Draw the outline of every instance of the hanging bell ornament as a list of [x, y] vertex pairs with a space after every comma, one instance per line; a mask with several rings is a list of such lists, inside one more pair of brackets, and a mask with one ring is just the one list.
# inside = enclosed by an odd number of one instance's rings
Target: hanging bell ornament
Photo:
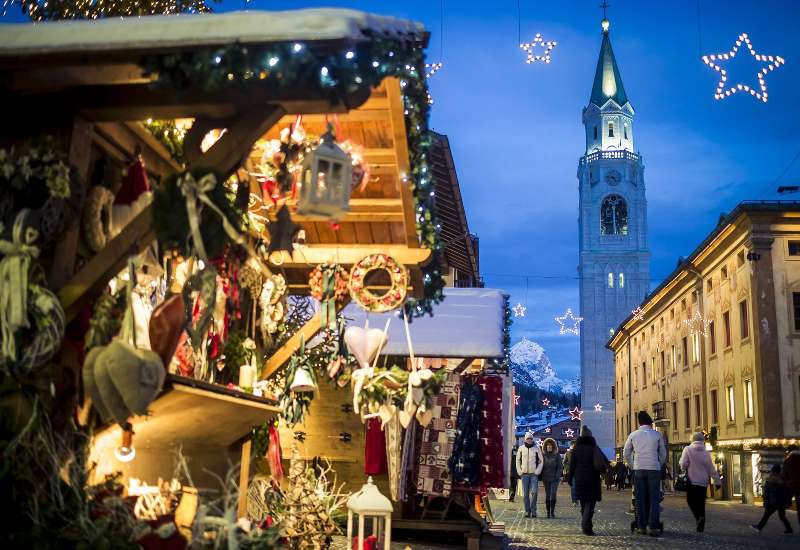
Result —
[[316, 389], [316, 385], [309, 371], [304, 367], [298, 367], [296, 371], [290, 387], [291, 391], [297, 393], [312, 392]]

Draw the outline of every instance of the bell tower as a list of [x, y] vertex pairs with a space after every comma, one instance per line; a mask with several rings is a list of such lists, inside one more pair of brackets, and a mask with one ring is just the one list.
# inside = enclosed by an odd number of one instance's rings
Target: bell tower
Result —
[[642, 157], [634, 149], [633, 123], [635, 112], [627, 96], [610, 41], [610, 23], [605, 17], [602, 21], [602, 41], [589, 103], [583, 110], [582, 118], [585, 129], [585, 152], [579, 161], [577, 175], [579, 186], [579, 245], [580, 313], [584, 320], [581, 327], [580, 346], [583, 421], [590, 426], [599, 446], [613, 457], [615, 428], [614, 402], [611, 391], [615, 383], [613, 355], [605, 346], [621, 321], [631, 313], [648, 293], [650, 252], [647, 247], [647, 212]]

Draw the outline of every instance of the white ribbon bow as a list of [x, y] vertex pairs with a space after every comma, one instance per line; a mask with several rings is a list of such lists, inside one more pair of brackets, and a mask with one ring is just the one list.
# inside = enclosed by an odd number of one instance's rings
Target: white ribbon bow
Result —
[[39, 256], [39, 248], [33, 245], [38, 236], [38, 231], [30, 227], [23, 231], [24, 224], [28, 214], [29, 209], [23, 209], [16, 216], [12, 230], [12, 241], [0, 240], [0, 252], [4, 257], [0, 262], [0, 329], [2, 336], [2, 355], [13, 360], [17, 360], [17, 352], [15, 338], [15, 334], [18, 329], [29, 326], [27, 308], [28, 286], [28, 272], [31, 258]]

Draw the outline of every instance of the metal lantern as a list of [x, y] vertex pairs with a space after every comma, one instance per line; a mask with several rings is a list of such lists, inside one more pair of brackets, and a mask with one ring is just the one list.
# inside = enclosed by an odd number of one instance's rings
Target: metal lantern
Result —
[[[382, 549], [389, 550], [391, 546], [391, 517], [393, 510], [392, 505], [388, 498], [381, 494], [370, 476], [361, 489], [349, 497], [347, 503], [348, 512], [347, 535], [348, 544], [353, 544], [353, 523], [354, 515], [358, 515], [358, 535], [354, 547], [360, 550], [364, 547], [364, 542], [367, 536], [373, 535], [378, 541], [383, 540]], [[372, 526], [369, 534], [365, 532], [365, 521], [369, 517]]]
[[352, 185], [352, 164], [350, 156], [336, 144], [334, 136], [330, 129], [321, 138], [317, 147], [305, 155], [302, 166], [297, 212], [299, 215], [316, 217], [327, 220], [341, 219], [349, 210], [349, 202]]

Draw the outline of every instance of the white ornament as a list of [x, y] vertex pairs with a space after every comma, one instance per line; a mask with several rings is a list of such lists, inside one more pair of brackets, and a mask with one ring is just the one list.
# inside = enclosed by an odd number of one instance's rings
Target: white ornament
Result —
[[565, 431], [565, 436], [568, 438], [573, 438], [575, 433], [571, 428], [567, 428]]
[[[531, 64], [535, 62], [542, 62], [548, 64], [550, 63], [551, 59], [550, 53], [557, 44], [557, 41], [545, 41], [540, 33], [537, 33], [532, 42], [520, 44], [520, 48], [524, 50], [527, 54], [526, 63]], [[542, 55], [534, 54], [533, 51], [538, 45], [543, 49]]]
[[515, 317], [524, 317], [526, 313], [527, 308], [520, 303], [517, 303], [512, 309], [513, 312]]
[[568, 308], [563, 316], [557, 316], [553, 319], [560, 325], [560, 335], [569, 334], [580, 335], [579, 323], [583, 321], [583, 317], [575, 316], [571, 310], [571, 308]]
[[594, 406], [594, 410], [598, 413], [602, 411], [602, 406], [600, 403], [596, 403]]

